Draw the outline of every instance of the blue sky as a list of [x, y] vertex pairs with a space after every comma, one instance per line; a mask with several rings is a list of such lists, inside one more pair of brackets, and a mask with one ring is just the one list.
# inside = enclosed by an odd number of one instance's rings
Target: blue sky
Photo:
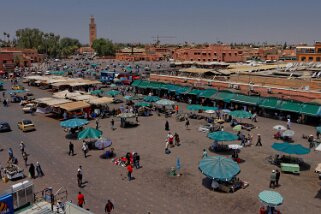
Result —
[[234, 42], [280, 42], [297, 43], [302, 42], [311, 43], [315, 40], [321, 40], [321, 0], [272, 0], [266, 1], [258, 0], [176, 0], [55, 0], [7, 0], [2, 2], [0, 9], [0, 38], [3, 32], [8, 32], [13, 35], [16, 29], [28, 27], [35, 27], [47, 32], [53, 32], [65, 36], [77, 38], [84, 43], [88, 43], [88, 27], [90, 14], [95, 16], [98, 30], [98, 37], [109, 38], [116, 42], [138, 42], [151, 43], [154, 35], [177, 37], [172, 39], [163, 39], [164, 42], [206, 42], [213, 43], [219, 40], [227, 43]]

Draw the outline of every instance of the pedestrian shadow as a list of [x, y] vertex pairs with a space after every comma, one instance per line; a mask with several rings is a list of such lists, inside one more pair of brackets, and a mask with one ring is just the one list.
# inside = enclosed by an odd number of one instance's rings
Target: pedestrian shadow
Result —
[[316, 198], [321, 199], [321, 187], [320, 189], [317, 193], [314, 198]]
[[80, 188], [83, 188], [87, 186], [88, 182], [89, 181], [85, 181], [80, 184]]

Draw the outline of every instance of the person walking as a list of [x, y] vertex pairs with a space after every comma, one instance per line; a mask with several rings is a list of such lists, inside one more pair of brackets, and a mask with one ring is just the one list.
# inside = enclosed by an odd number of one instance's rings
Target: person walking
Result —
[[177, 104], [175, 107], [176, 114], [178, 114], [179, 110], [179, 106]]
[[175, 145], [178, 146], [180, 146], [180, 138], [178, 134], [178, 133], [175, 132], [174, 137], [175, 141]]
[[99, 130], [99, 119], [97, 117], [95, 121], [96, 125], [96, 129]]
[[167, 120], [165, 123], [165, 130], [168, 131], [170, 130], [169, 126], [169, 122]]
[[132, 175], [133, 169], [130, 163], [129, 165], [128, 163], [127, 167], [128, 175], [127, 173], [128, 177], [128, 180], [131, 181], [132, 179]]
[[114, 131], [115, 130], [114, 125], [115, 123], [113, 118], [111, 121], [111, 129]]
[[40, 165], [39, 162], [36, 162], [36, 167], [37, 177], [41, 177], [45, 175], [44, 174]]
[[77, 179], [78, 187], [81, 187], [82, 185], [82, 180], [83, 176], [81, 168], [81, 165], [79, 169], [78, 167], [77, 175]]
[[133, 160], [135, 168], [138, 169], [140, 168], [140, 157], [136, 151], [133, 155]]
[[88, 147], [86, 143], [87, 142], [83, 142], [82, 149], [84, 153], [84, 156], [86, 159], [88, 151]]
[[85, 205], [85, 200], [84, 195], [80, 192], [79, 191], [77, 198], [78, 201], [77, 204], [79, 207], [83, 208], [84, 203]]
[[74, 145], [70, 140], [69, 145], [69, 154], [68, 152], [69, 156], [72, 155], [73, 157], [74, 153]]
[[9, 148], [8, 151], [9, 159], [12, 159], [13, 157], [13, 152], [12, 148]]
[[20, 144], [20, 149], [22, 155], [24, 153], [25, 145], [23, 141], [21, 141]]
[[203, 158], [208, 157], [208, 155], [206, 149], [203, 149], [202, 159]]
[[262, 146], [261, 139], [261, 135], [259, 134], [256, 135], [258, 136], [256, 146]]
[[276, 170], [276, 185], [278, 188], [279, 184], [280, 174], [281, 174], [279, 170], [277, 168]]
[[276, 174], [275, 170], [272, 170], [272, 173], [270, 177], [270, 183], [269, 187], [274, 189], [276, 184]]
[[190, 124], [190, 123], [187, 117], [185, 124], [186, 129], [188, 129], [188, 128]]
[[28, 162], [27, 164], [28, 160], [28, 156], [26, 152], [23, 152], [22, 155], [23, 159], [25, 163], [25, 166], [28, 166]]
[[105, 206], [105, 213], [110, 214], [111, 212], [114, 208], [114, 205], [113, 204], [109, 199]]
[[287, 120], [287, 129], [291, 129], [291, 121], [289, 117]]
[[34, 179], [35, 177], [35, 168], [32, 162], [29, 167], [29, 172], [30, 178]]

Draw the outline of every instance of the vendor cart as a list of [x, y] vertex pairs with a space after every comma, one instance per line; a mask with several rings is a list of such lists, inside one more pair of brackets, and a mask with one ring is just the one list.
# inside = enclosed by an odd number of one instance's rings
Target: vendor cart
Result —
[[21, 169], [18, 165], [14, 164], [11, 164], [7, 165], [4, 169], [4, 171], [6, 175], [9, 180], [12, 180], [20, 178], [24, 178], [26, 176], [23, 173], [23, 169]]

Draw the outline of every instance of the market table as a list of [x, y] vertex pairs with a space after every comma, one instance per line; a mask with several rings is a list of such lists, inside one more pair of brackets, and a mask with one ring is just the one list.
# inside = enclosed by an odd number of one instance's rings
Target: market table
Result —
[[289, 172], [297, 174], [301, 173], [300, 172], [300, 166], [297, 164], [281, 163], [281, 171], [284, 172]]

